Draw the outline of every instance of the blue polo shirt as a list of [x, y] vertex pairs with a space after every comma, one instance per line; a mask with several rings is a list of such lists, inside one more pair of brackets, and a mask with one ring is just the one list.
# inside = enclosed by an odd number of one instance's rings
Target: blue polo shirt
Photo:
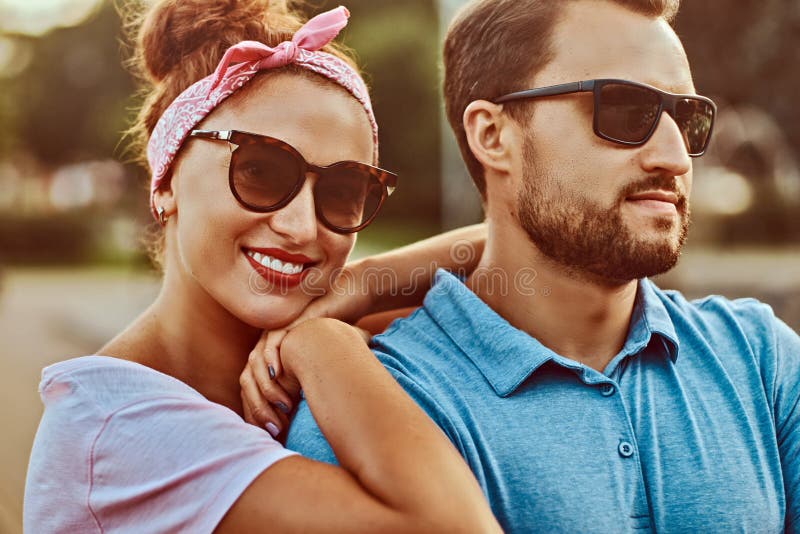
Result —
[[[454, 276], [441, 270], [422, 307], [374, 339], [374, 352], [401, 385], [444, 431], [471, 467], [503, 528], [509, 532], [781, 532], [800, 532], [800, 338], [765, 305], [750, 299], [731, 301], [717, 296], [690, 302], [676, 292], [659, 290], [651, 281], [641, 280], [626, 342], [602, 373], [555, 353], [499, 316]], [[336, 460], [305, 404], [301, 405], [289, 433], [287, 446], [307, 456], [332, 463]]]

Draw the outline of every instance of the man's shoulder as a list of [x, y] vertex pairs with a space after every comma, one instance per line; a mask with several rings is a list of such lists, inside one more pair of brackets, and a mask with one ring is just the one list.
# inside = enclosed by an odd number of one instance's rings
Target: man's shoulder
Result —
[[700, 338], [711, 346], [728, 345], [733, 343], [742, 348], [746, 347], [754, 353], [759, 354], [773, 350], [777, 336], [797, 337], [795, 333], [775, 315], [771, 306], [754, 298], [742, 298], [732, 299], [719, 295], [711, 295], [700, 298], [690, 299], [678, 291], [657, 289], [657, 294], [664, 304], [680, 338], [692, 337]]
[[710, 295], [699, 298], [689, 298], [679, 291], [668, 289], [660, 289], [656, 287], [656, 291], [673, 319], [682, 319], [699, 327], [708, 326], [749, 330], [769, 327], [777, 320], [771, 306], [754, 298], [739, 298], [733, 299], [720, 295]]
[[436, 321], [429, 311], [424, 306], [418, 308], [406, 317], [395, 320], [384, 332], [372, 338], [371, 347], [374, 353], [384, 362], [396, 362], [400, 364], [406, 362], [411, 358], [416, 361], [436, 362], [443, 353], [458, 349], [445, 331]]
[[455, 394], [469, 381], [479, 379], [481, 375], [473, 361], [450, 336], [445, 325], [439, 324], [435, 313], [425, 307], [421, 307], [405, 318], [394, 321], [384, 333], [373, 338], [370, 347], [377, 358], [402, 386], [420, 402], [419, 396], [434, 398], [446, 398]]

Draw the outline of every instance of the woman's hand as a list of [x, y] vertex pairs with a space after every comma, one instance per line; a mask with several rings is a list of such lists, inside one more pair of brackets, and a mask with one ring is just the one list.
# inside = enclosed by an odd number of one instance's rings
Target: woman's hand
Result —
[[[241, 393], [244, 417], [246, 421], [268, 431], [275, 438], [285, 438], [285, 431], [288, 427], [291, 415], [298, 403], [301, 395], [301, 386], [291, 369], [287, 372], [283, 362], [285, 357], [290, 364], [303, 354], [318, 354], [325, 350], [326, 334], [346, 334], [354, 330], [364, 342], [368, 342], [370, 337], [368, 332], [331, 319], [327, 321], [322, 319], [315, 321], [299, 318], [285, 329], [264, 332], [249, 356], [247, 365], [240, 376]], [[290, 338], [289, 350], [282, 353], [281, 348], [290, 331], [293, 335]]]
[[[285, 335], [286, 331], [265, 332], [248, 357], [248, 362], [240, 377], [241, 394], [244, 418], [248, 422], [266, 430], [276, 439], [288, 428], [289, 416], [296, 405], [300, 395], [300, 387], [296, 380], [284, 374], [279, 381], [274, 369], [280, 362], [279, 348], [280, 342]], [[274, 353], [267, 359], [265, 350], [268, 345]]]

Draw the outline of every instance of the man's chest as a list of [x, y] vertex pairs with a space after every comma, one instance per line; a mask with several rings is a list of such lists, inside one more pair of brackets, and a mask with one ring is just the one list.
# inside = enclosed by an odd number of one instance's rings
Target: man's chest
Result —
[[558, 371], [543, 372], [522, 386], [514, 395], [472, 409], [457, 422], [461, 450], [478, 477], [504, 527], [510, 531], [644, 531], [731, 530], [756, 532], [779, 531], [783, 528], [784, 492], [776, 441], [769, 410], [757, 384], [736, 383], [732, 381], [704, 381], [702, 375], [684, 375], [666, 367], [658, 372], [638, 372], [632, 368], [615, 380], [589, 384]]

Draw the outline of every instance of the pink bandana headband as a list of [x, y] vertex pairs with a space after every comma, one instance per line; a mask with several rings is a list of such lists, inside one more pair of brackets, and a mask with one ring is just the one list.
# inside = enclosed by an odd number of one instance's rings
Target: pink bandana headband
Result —
[[254, 78], [259, 71], [295, 64], [321, 75], [345, 88], [362, 104], [372, 128], [375, 164], [378, 156], [378, 130], [367, 88], [359, 74], [344, 61], [319, 50], [332, 41], [346, 25], [349, 13], [345, 7], [341, 6], [333, 10], [317, 15], [296, 32], [291, 41], [283, 42], [273, 48], [256, 41], [243, 41], [227, 50], [214, 73], [193, 84], [174, 100], [160, 118], [152, 133], [147, 146], [147, 156], [151, 171], [151, 212], [157, 218], [153, 196], [168, 173], [176, 155], [189, 133], [222, 102]]

